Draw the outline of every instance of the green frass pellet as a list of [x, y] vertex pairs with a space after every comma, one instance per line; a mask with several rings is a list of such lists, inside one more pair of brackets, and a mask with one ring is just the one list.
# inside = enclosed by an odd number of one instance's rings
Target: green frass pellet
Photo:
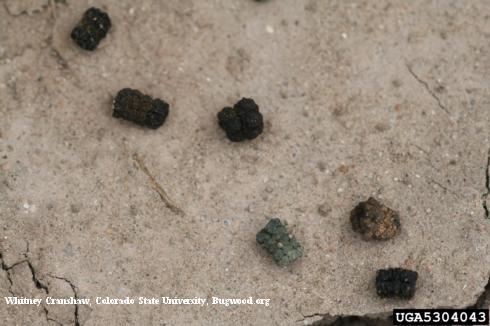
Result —
[[271, 254], [278, 265], [285, 266], [291, 263], [302, 256], [303, 256], [303, 251], [299, 243], [288, 231], [286, 222], [283, 223], [279, 218], [272, 218], [268, 223], [256, 236], [256, 241]]

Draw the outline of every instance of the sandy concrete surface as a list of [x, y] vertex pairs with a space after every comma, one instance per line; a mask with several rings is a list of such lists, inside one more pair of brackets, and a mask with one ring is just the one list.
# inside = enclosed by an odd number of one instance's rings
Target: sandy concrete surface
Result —
[[[487, 213], [490, 100], [490, 1], [273, 0], [263, 3], [245, 0], [86, 1], [4, 0], [0, 4], [0, 218], [1, 225], [0, 314], [1, 325], [301, 325], [314, 323], [327, 315], [387, 316], [394, 307], [466, 307], [475, 303], [487, 284], [490, 270], [490, 220]], [[173, 297], [270, 298], [270, 306], [108, 305], [57, 305], [23, 306], [5, 305], [4, 295], [32, 297]], [[356, 204], [372, 195], [401, 214], [402, 233], [388, 242], [366, 242], [350, 229], [349, 212]], [[170, 114], [164, 126], [154, 131], [111, 117], [111, 98], [123, 87], [131, 87], [170, 103]], [[267, 123], [263, 134], [252, 142], [230, 143], [217, 125], [216, 112], [244, 96], [256, 99]], [[285, 219], [304, 248], [305, 256], [287, 268], [279, 268], [255, 242], [255, 235], [272, 216]], [[86, 9], [93, 4], [108, 11], [114, 26], [95, 52], [81, 51], [68, 36]], [[373, 286], [376, 270], [390, 266], [411, 268], [419, 272], [418, 290], [411, 301], [379, 299]], [[159, 198], [153, 178], [184, 213], [175, 213]]]

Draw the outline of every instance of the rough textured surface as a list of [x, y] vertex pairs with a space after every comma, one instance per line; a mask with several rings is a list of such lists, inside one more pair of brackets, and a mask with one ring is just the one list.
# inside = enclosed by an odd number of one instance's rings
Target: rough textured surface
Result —
[[380, 203], [375, 199], [371, 197], [367, 201], [359, 203], [351, 212], [350, 217], [351, 224], [354, 231], [362, 234], [363, 238], [367, 240], [373, 239], [376, 240], [386, 240], [394, 238], [400, 231], [401, 224], [400, 223], [400, 218], [398, 213]]
[[282, 222], [279, 218], [272, 218], [261, 231], [259, 231], [256, 237], [257, 243], [259, 244], [271, 254], [278, 265], [282, 266], [286, 266], [302, 256], [304, 255], [301, 247], [297, 240], [288, 231], [286, 222]]
[[[486, 209], [489, 141], [490, 4], [487, 0], [431, 1], [270, 0], [264, 3], [239, 0], [69, 1], [52, 3], [31, 15], [12, 16], [4, 5], [0, 5], [0, 194], [1, 254], [8, 267], [28, 257], [38, 279], [55, 293], [52, 275], [69, 280], [80, 297], [159, 295], [271, 298], [270, 307], [252, 306], [108, 306], [78, 307], [78, 318], [88, 326], [137, 324], [160, 325], [302, 325], [325, 315], [387, 314], [393, 307], [467, 306], [475, 303], [489, 279], [490, 223]], [[112, 97], [130, 81], [131, 86], [167, 100], [172, 108], [164, 129], [150, 130], [112, 118]], [[364, 242], [350, 229], [350, 209], [370, 195], [398, 212], [403, 219], [403, 233], [388, 242]], [[266, 118], [264, 133], [253, 142], [230, 143], [215, 121], [218, 110], [242, 97], [254, 97]], [[305, 256], [286, 269], [279, 268], [265, 251], [255, 244], [255, 235], [273, 215], [285, 219], [305, 250]], [[377, 297], [372, 277], [378, 269], [397, 266], [419, 271], [417, 297], [402, 303]], [[114, 27], [95, 52], [82, 51], [70, 38], [70, 31], [90, 5], [109, 11]], [[9, 272], [15, 293], [45, 295], [32, 281], [32, 273], [24, 262], [8, 271], [0, 270], [0, 294], [9, 294]], [[44, 310], [1, 305], [0, 315], [8, 324], [48, 325]], [[48, 317], [73, 320], [75, 308], [64, 311], [48, 307]], [[156, 183], [185, 214], [180, 214], [161, 200]], [[145, 164], [146, 174], [134, 158]], [[60, 293], [68, 292], [68, 286], [59, 287]]]

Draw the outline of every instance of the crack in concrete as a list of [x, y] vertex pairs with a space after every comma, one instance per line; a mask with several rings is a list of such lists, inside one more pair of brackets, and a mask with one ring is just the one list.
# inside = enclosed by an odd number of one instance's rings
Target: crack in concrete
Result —
[[8, 291], [13, 296], [15, 296], [14, 292], [12, 290], [13, 285], [13, 281], [10, 274], [10, 269], [14, 267], [16, 265], [10, 266], [10, 267], [5, 264], [2, 253], [0, 253], [0, 262], [1, 260], [0, 268], [5, 271], [8, 280], [10, 284]]
[[43, 309], [46, 319], [48, 322], [51, 321], [61, 326], [62, 326], [64, 325], [60, 322], [50, 317], [49, 318], [49, 313], [48, 309], [44, 306], [43, 305]]
[[[328, 313], [327, 315], [323, 314], [315, 313], [316, 314], [305, 315], [301, 314], [303, 318], [299, 320], [296, 320], [297, 323], [301, 323], [304, 325], [317, 325], [315, 324], [329, 317]], [[309, 320], [316, 318], [322, 318], [319, 320], [310, 322]]]
[[53, 22], [53, 26], [51, 30], [51, 32], [49, 36], [46, 40], [46, 42], [57, 62], [61, 67], [63, 69], [68, 69], [70, 68], [68, 62], [64, 56], [62, 55], [60, 50], [55, 46], [53, 41], [54, 37], [57, 19], [56, 6], [56, 1], [54, 0], [50, 0], [49, 3], [50, 16]]
[[[27, 247], [26, 252], [22, 254], [25, 258], [9, 266], [5, 262], [2, 251], [0, 254], [0, 268], [6, 272], [8, 280], [10, 284], [8, 291], [13, 296], [17, 296], [12, 289], [14, 283], [11, 274], [11, 269], [21, 264], [27, 264], [32, 276], [32, 280], [36, 288], [43, 291], [45, 294], [49, 294], [49, 287], [38, 278], [36, 269], [30, 260], [29, 255], [29, 242], [27, 242]], [[57, 279], [62, 280], [68, 283], [74, 293], [75, 299], [79, 298], [77, 290], [75, 285], [71, 281], [66, 278], [52, 275], [47, 275]], [[58, 325], [63, 326], [62, 323], [50, 317], [49, 316], [49, 311], [44, 304], [43, 306], [43, 310], [47, 321], [55, 322]], [[79, 315], [79, 309], [78, 304], [75, 304], [74, 318], [75, 322], [75, 326], [80, 326]]]
[[182, 215], [185, 215], [184, 211], [179, 207], [175, 204], [173, 202], [169, 197], [167, 193], [156, 180], [154, 176], [150, 173], [143, 160], [137, 153], [134, 153], [132, 157], [137, 164], [140, 170], [144, 172], [147, 176], [153, 189], [158, 193], [161, 199], [168, 208], [175, 213]]
[[68, 62], [61, 53], [58, 49], [53, 43], [53, 34], [46, 39], [46, 43], [48, 47], [51, 51], [51, 53], [60, 67], [63, 69], [68, 70], [70, 69]]
[[448, 109], [443, 105], [440, 99], [430, 87], [428, 83], [419, 77], [413, 70], [410, 65], [407, 64], [406, 66], [411, 75], [422, 85], [431, 96], [432, 97], [436, 100], [438, 105], [440, 109], [444, 110], [449, 116], [450, 114], [450, 113]]
[[[69, 279], [62, 277], [61, 277], [54, 275], [49, 275], [50, 277], [61, 280], [65, 281], [71, 288], [74, 294], [75, 299], [77, 299], [79, 298], [78, 293], [76, 289], [76, 287]], [[74, 313], [75, 321], [75, 326], [80, 326], [79, 317], [79, 308], [78, 304], [75, 304], [75, 309]]]
[[434, 184], [444, 190], [445, 192], [450, 193], [457, 197], [459, 196], [455, 191], [450, 189], [434, 179], [430, 179], [429, 182], [430, 183]]
[[28, 260], [26, 260], [26, 262], [30, 270], [32, 275], [32, 279], [37, 289], [43, 290], [46, 294], [49, 294], [49, 290], [48, 287], [39, 280], [36, 275], [36, 271], [34, 267], [30, 261]]
[[482, 293], [479, 295], [477, 300], [475, 304], [469, 307], [470, 308], [476, 308], [474, 309], [483, 308], [489, 308], [484, 306], [486, 305], [488, 300], [490, 300], [490, 277], [489, 280]]
[[490, 193], [490, 170], [489, 172], [490, 166], [490, 148], [487, 153], [487, 160], [485, 174], [485, 183], [486, 191], [482, 196], [482, 204], [485, 214], [485, 218], [488, 219], [490, 218], [490, 214], [488, 205], [487, 204], [487, 199]]
[[43, 290], [46, 294], [49, 294], [49, 290], [47, 286], [43, 283], [39, 279], [36, 274], [37, 274], [36, 270], [30, 260], [28, 255], [30, 251], [29, 246], [30, 246], [28, 241], [26, 241], [26, 252], [23, 254], [25, 258], [24, 262], [26, 262], [30, 271], [32, 275], [32, 279], [37, 289]]
[[367, 316], [357, 316], [353, 315], [349, 316], [338, 316], [336, 317], [327, 315], [324, 319], [318, 321], [309, 325], [314, 326], [350, 326], [354, 325], [361, 326], [391, 326], [391, 314], [386, 314], [386, 316], [371, 317]]
[[[11, 274], [11, 269], [21, 264], [26, 263], [32, 275], [32, 279], [36, 287], [41, 290], [47, 294], [49, 294], [49, 288], [44, 284], [37, 278], [35, 269], [31, 262], [27, 259], [27, 253], [24, 253], [25, 259], [17, 262], [9, 266], [5, 264], [2, 253], [0, 253], [1, 269], [5, 271], [7, 275], [7, 278], [10, 284], [8, 291], [12, 296], [16, 296], [12, 289], [13, 285], [13, 282]], [[57, 323], [58, 325], [62, 325], [61, 323], [49, 317], [49, 312], [47, 308], [43, 305], [43, 310], [47, 321], [51, 321]]]
[[[310, 326], [349, 326], [353, 325], [372, 326], [392, 326], [392, 320], [391, 322], [392, 315], [390, 311], [385, 313], [382, 313], [370, 315], [339, 315], [321, 314], [317, 313], [309, 315], [302, 315], [303, 319], [298, 320], [295, 322]], [[472, 304], [466, 307], [468, 309], [483, 309], [488, 308], [488, 304], [490, 299], [490, 277], [488, 282], [485, 286], [483, 290], [478, 296], [474, 304]], [[323, 319], [310, 322], [307, 320], [316, 317], [320, 317]]]

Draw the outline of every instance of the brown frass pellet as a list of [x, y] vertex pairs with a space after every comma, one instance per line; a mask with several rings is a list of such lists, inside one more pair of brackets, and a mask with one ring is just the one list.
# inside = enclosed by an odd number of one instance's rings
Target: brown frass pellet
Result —
[[377, 294], [381, 297], [386, 298], [391, 298], [410, 299], [414, 296], [416, 288], [416, 282], [418, 278], [418, 272], [400, 268], [390, 268], [388, 269], [382, 269], [377, 271], [376, 279], [375, 282]]
[[386, 206], [382, 204], [372, 197], [366, 201], [360, 203], [351, 211], [350, 220], [353, 230], [361, 234], [365, 240], [387, 240], [396, 236], [400, 231], [401, 224], [400, 223], [400, 219], [398, 213]]
[[156, 129], [164, 123], [169, 112], [169, 104], [158, 98], [154, 99], [147, 95], [142, 94], [140, 91], [132, 89], [126, 88], [119, 91], [113, 102], [113, 116], [117, 118], [122, 118], [153, 129]]
[[71, 38], [83, 49], [91, 51], [95, 50], [101, 41], [107, 34], [111, 26], [111, 21], [108, 14], [97, 8], [91, 6], [84, 14], [81, 20], [71, 32]]

